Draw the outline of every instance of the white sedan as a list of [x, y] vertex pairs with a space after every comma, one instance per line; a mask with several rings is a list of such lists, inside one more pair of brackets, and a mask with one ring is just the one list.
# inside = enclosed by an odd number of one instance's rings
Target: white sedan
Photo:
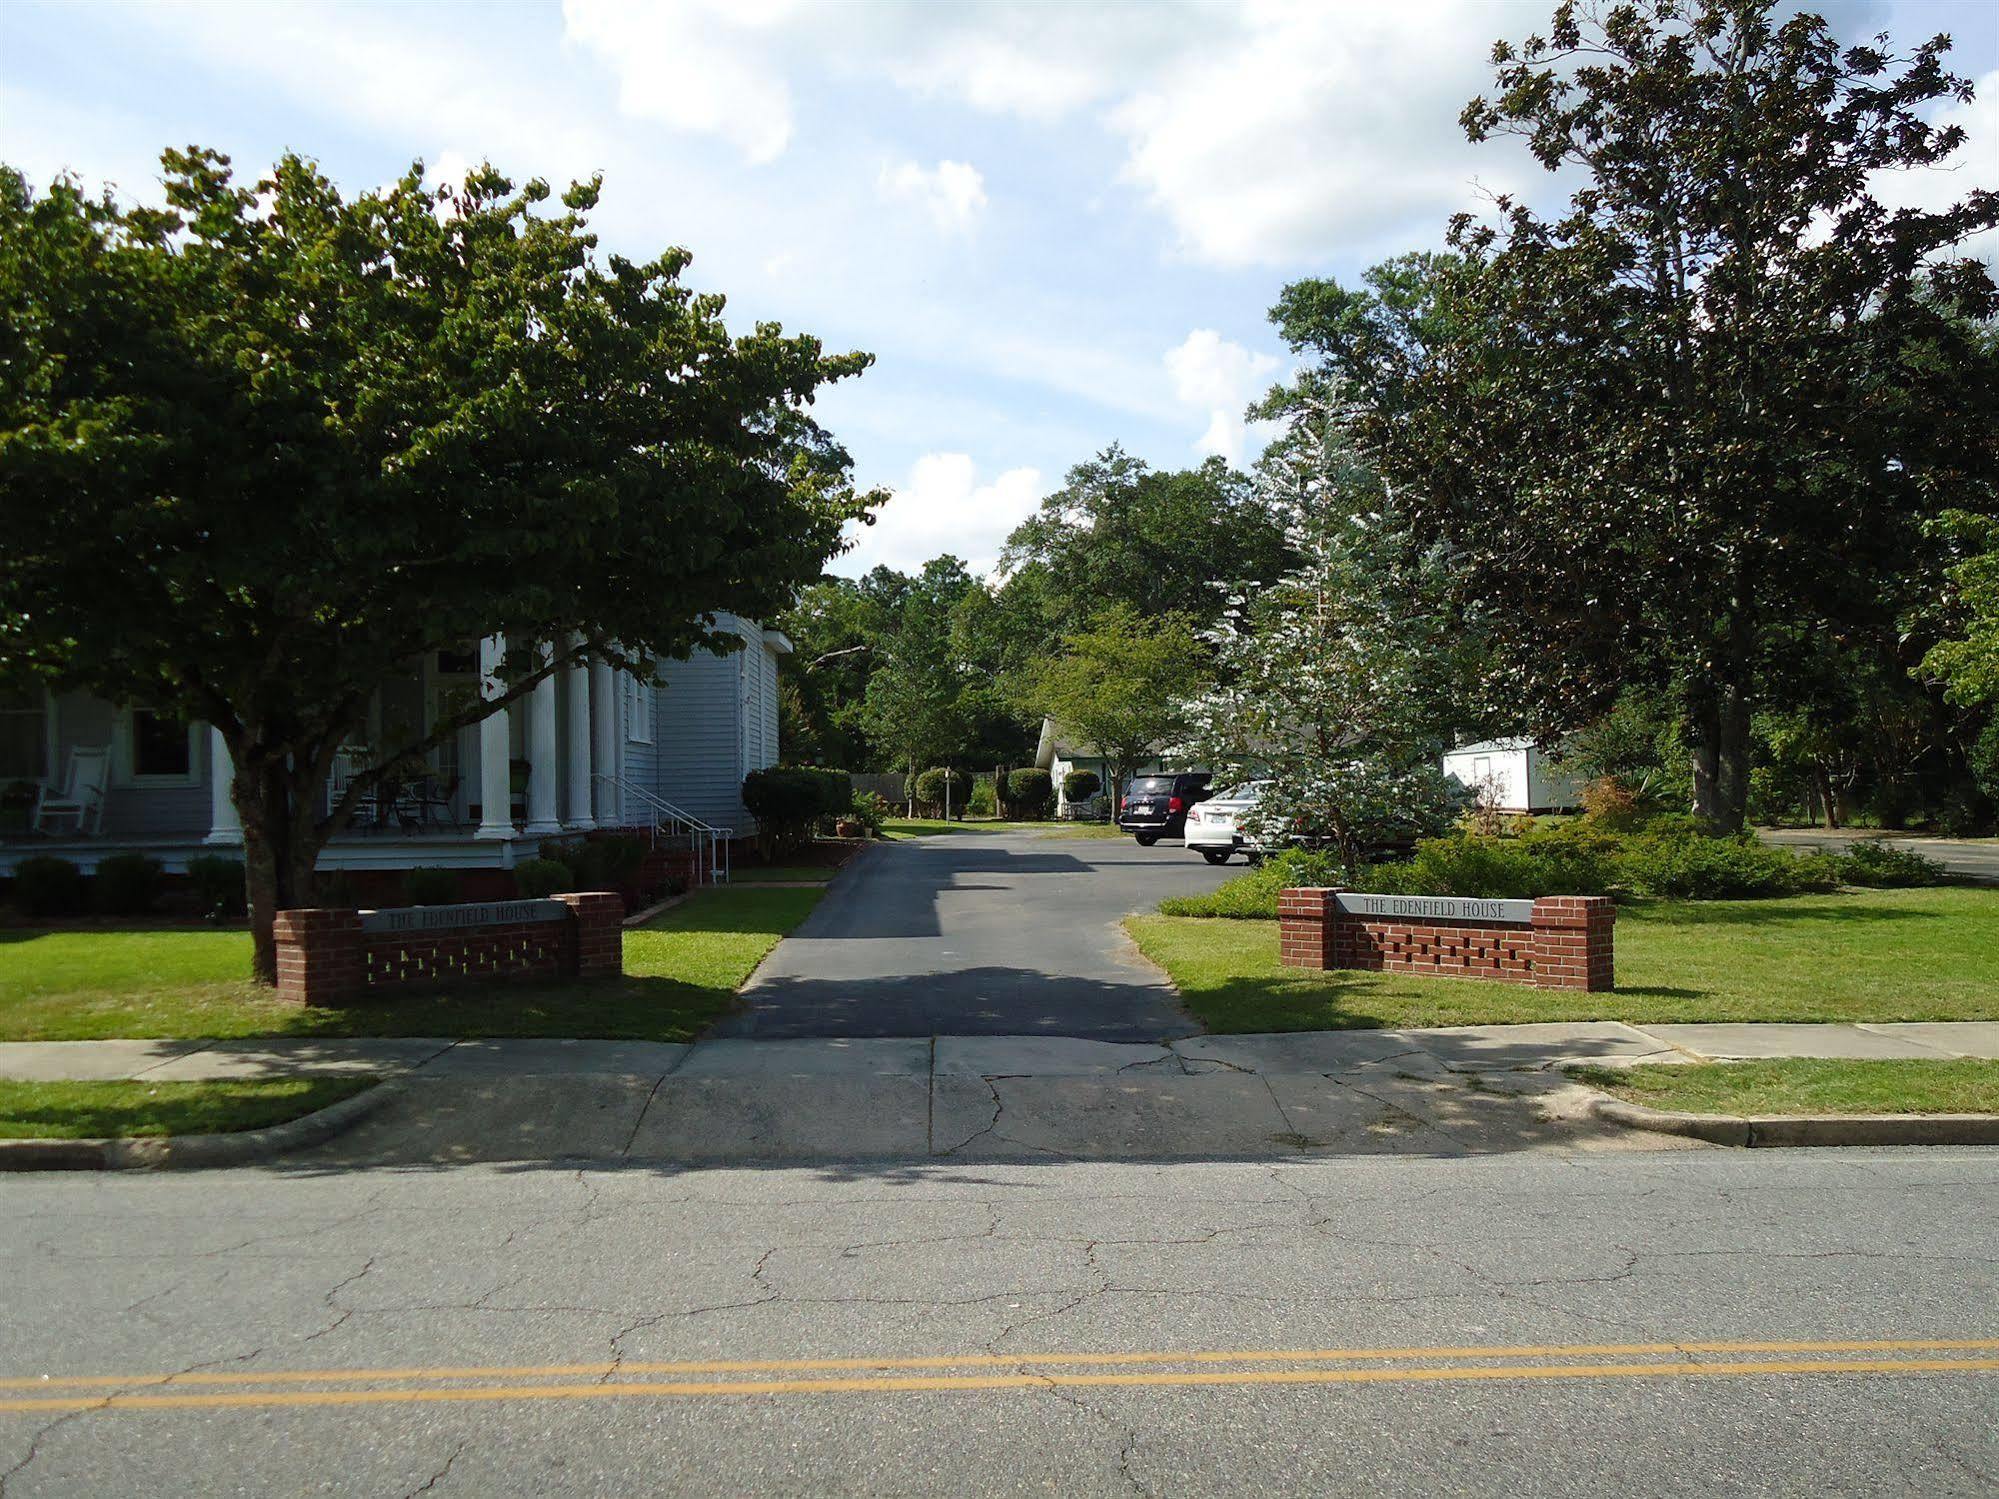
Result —
[[1252, 809], [1265, 782], [1249, 782], [1223, 791], [1189, 809], [1185, 825], [1185, 847], [1199, 853], [1211, 864], [1226, 864], [1234, 853], [1241, 852], [1252, 860], [1262, 853], [1262, 848], [1240, 830], [1240, 819]]

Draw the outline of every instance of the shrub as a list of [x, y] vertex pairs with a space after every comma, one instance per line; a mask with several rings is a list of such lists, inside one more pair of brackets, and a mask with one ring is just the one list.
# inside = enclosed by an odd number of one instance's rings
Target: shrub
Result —
[[1083, 801], [1097, 794], [1102, 788], [1101, 778], [1092, 770], [1073, 770], [1065, 774], [1062, 785], [1064, 801], [1072, 802]]
[[949, 809], [954, 814], [961, 812], [970, 790], [970, 779], [963, 773], [937, 766], [923, 772], [917, 777], [915, 785], [915, 800], [927, 810], [942, 816], [946, 806], [946, 788], [949, 787]]
[[1607, 893], [1616, 877], [1616, 864], [1595, 839], [1552, 833], [1520, 838], [1503, 838], [1463, 831], [1455, 835], [1418, 841], [1413, 855], [1406, 863], [1371, 865], [1355, 883], [1383, 893], [1517, 899], [1554, 895], [1595, 895]]
[[1279, 893], [1287, 888], [1343, 884], [1336, 859], [1325, 853], [1291, 849], [1201, 895], [1170, 898], [1161, 902], [1159, 910], [1166, 915], [1244, 919], [1276, 919]]
[[1053, 801], [1053, 780], [1048, 771], [1033, 767], [1012, 770], [1007, 777], [1007, 799], [1015, 816], [1031, 820], [1043, 819], [1048, 815]]
[[997, 815], [999, 810], [993, 782], [980, 780], [974, 782], [970, 790], [964, 810], [969, 815], [988, 817]]
[[85, 906], [85, 880], [78, 866], [67, 860], [45, 854], [23, 859], [15, 868], [12, 885], [13, 900], [26, 914], [33, 917], [68, 916], [82, 913]]
[[838, 813], [842, 787], [845, 800], [851, 804], [851, 781], [844, 772], [830, 772], [792, 767], [771, 767], [750, 772], [743, 782], [744, 805], [757, 820], [759, 848], [766, 860], [784, 854], [807, 843], [819, 818]]
[[1615, 832], [1634, 828], [1643, 820], [1644, 810], [1637, 794], [1616, 776], [1602, 776], [1589, 781], [1582, 794], [1583, 815], [1596, 827]]
[[98, 910], [107, 914], [126, 916], [140, 914], [152, 909], [160, 892], [164, 875], [163, 866], [156, 860], [139, 852], [125, 852], [104, 857], [98, 862], [93, 881], [94, 904]]
[[314, 876], [311, 905], [328, 908], [356, 908], [360, 906], [359, 894], [355, 882], [347, 871], [338, 870]]
[[862, 792], [854, 797], [849, 816], [866, 830], [869, 836], [880, 837], [885, 822], [893, 811], [891, 804], [877, 792]]
[[522, 897], [531, 899], [548, 897], [560, 891], [573, 891], [576, 885], [575, 876], [569, 866], [555, 859], [536, 857], [521, 862], [514, 867], [515, 884]]
[[239, 920], [246, 912], [245, 867], [241, 861], [217, 855], [203, 855], [190, 859], [187, 870], [190, 888], [202, 913], [212, 920]]
[[624, 890], [635, 883], [646, 856], [646, 845], [636, 836], [617, 835], [585, 840], [575, 851], [570, 863], [579, 889], [592, 890]]
[[404, 877], [404, 899], [408, 904], [421, 906], [453, 904], [459, 901], [461, 892], [461, 879], [456, 871], [444, 868], [421, 867], [409, 870]]
[[1841, 882], [1841, 861], [1825, 854], [1799, 856], [1761, 843], [1751, 836], [1713, 837], [1674, 830], [1662, 833], [1652, 832], [1627, 840], [1621, 864], [1625, 877], [1640, 894], [1669, 899], [1728, 899], [1835, 890]]
[[1935, 885], [1945, 881], [1948, 872], [1942, 863], [1914, 851], [1874, 841], [1859, 841], [1850, 846], [1841, 860], [1841, 871], [1846, 884], [1876, 887], [1909, 887]]

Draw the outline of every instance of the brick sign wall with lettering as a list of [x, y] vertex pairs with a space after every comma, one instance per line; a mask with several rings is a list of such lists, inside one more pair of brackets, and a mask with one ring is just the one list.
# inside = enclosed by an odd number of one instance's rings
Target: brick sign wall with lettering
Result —
[[1374, 895], [1328, 889], [1298, 888], [1280, 893], [1280, 962], [1288, 967], [1406, 972], [1443, 977], [1477, 978], [1549, 988], [1607, 990], [1613, 987], [1614, 902], [1606, 897], [1543, 897], [1534, 901]]

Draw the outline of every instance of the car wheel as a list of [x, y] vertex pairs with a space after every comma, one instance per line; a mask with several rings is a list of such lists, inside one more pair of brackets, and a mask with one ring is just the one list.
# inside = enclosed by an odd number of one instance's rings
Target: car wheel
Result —
[[1217, 866], [1227, 864], [1231, 856], [1231, 850], [1201, 850], [1202, 855], [1208, 864]]
[[1261, 865], [1265, 859], [1261, 851], [1250, 850], [1245, 852], [1246, 862], [1253, 867]]
[[1155, 832], [1140, 832], [1133, 835], [1137, 844], [1142, 847], [1152, 847], [1159, 841], [1159, 834]]

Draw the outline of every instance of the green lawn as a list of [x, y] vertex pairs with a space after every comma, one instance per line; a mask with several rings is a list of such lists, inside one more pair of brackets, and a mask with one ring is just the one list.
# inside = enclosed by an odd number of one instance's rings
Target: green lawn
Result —
[[1793, 1115], [1931, 1113], [1999, 1113], [1999, 1060], [1846, 1060], [1795, 1058], [1696, 1065], [1643, 1065], [1627, 1069], [1571, 1068], [1577, 1079], [1632, 1102], [1664, 1110], [1731, 1115]]
[[736, 885], [779, 882], [805, 882], [828, 883], [839, 870], [833, 866], [785, 866], [767, 867], [738, 864], [731, 872], [731, 882]]
[[343, 1076], [192, 1082], [105, 1081], [21, 1082], [0, 1080], [0, 1138], [115, 1138], [233, 1132], [271, 1126], [316, 1111], [374, 1085], [375, 1078]]
[[389, 999], [307, 1010], [279, 1002], [272, 991], [246, 981], [250, 941], [243, 931], [0, 931], [0, 1040], [92, 1039], [110, 1037], [237, 1037], [273, 1035], [561, 1036], [689, 1041], [728, 1007], [735, 991], [782, 936], [801, 921], [823, 895], [818, 888], [728, 889], [705, 890], [624, 936], [626, 975], [621, 981], [565, 984], [511, 983], [403, 991]]
[[1946, 887], [1741, 901], [1641, 903], [1619, 909], [1615, 992], [1548, 991], [1471, 979], [1432, 979], [1349, 971], [1318, 972], [1279, 968], [1275, 921], [1151, 916], [1131, 917], [1126, 926], [1147, 956], [1167, 970], [1193, 1013], [1216, 1033], [1609, 1019], [1637, 1022], [1962, 1020], [1999, 1018], [1999, 890]]

